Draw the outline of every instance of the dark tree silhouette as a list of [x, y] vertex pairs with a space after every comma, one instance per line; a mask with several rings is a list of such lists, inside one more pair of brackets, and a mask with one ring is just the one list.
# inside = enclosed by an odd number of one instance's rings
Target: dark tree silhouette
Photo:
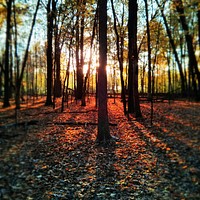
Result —
[[198, 22], [198, 37], [199, 47], [200, 45], [200, 6], [197, 12]]
[[[76, 70], [77, 68], [76, 73], [77, 78], [76, 97], [77, 99], [81, 99], [82, 97], [83, 78], [83, 43], [84, 25], [83, 27], [84, 20], [84, 16], [81, 16], [83, 14], [84, 15], [84, 10], [82, 14], [81, 10], [81, 1], [79, 0], [77, 0], [77, 5], [76, 22]], [[84, 5], [86, 3], [85, 1]]]
[[60, 33], [61, 35], [61, 28], [59, 31], [58, 27], [58, 23], [62, 23], [64, 22], [59, 22], [59, 19], [56, 19], [60, 17], [60, 14], [58, 14], [57, 3], [57, 2], [59, 2], [54, 0], [52, 4], [52, 9], [54, 17], [53, 17], [55, 22], [53, 23], [55, 24], [54, 29], [54, 41], [55, 49], [54, 53], [55, 59], [54, 65], [55, 63], [54, 70], [55, 75], [54, 86], [54, 99], [55, 101], [55, 97], [61, 97], [62, 90], [61, 83], [60, 68], [61, 62], [60, 64], [61, 54], [61, 47], [60, 42], [61, 44], [61, 38]]
[[138, 59], [137, 40], [137, 11], [138, 9], [137, 0], [129, 0], [129, 17], [128, 22], [129, 42], [129, 74], [129, 95], [134, 95], [129, 97], [128, 101], [129, 99], [128, 106], [129, 106], [128, 111], [131, 113], [135, 112], [135, 117], [140, 117], [142, 116], [140, 108], [139, 98], [138, 87]]
[[97, 25], [97, 16], [98, 10], [97, 8], [95, 15], [93, 27], [92, 34], [92, 36], [90, 44], [90, 55], [88, 67], [86, 75], [84, 79], [84, 81], [82, 93], [82, 101], [81, 105], [84, 106], [86, 106], [86, 92], [87, 82], [89, 79], [91, 65], [92, 59], [93, 53], [92, 55], [92, 50], [95, 36]]
[[159, 3], [158, 0], [156, 0], [156, 2], [159, 8], [160, 8], [161, 14], [163, 19], [167, 34], [169, 38], [170, 45], [171, 45], [174, 56], [179, 70], [181, 81], [181, 86], [182, 94], [184, 94], [186, 90], [185, 81], [185, 79], [182, 66], [178, 56], [178, 51], [177, 53], [175, 42], [172, 36], [172, 34], [169, 26], [165, 15], [163, 11], [164, 7], [164, 4], [162, 7]]
[[[189, 64], [189, 69], [190, 73], [193, 77], [193, 86], [194, 94], [195, 94], [197, 99], [200, 99], [199, 91], [200, 89], [200, 74], [197, 61], [195, 54], [194, 48], [193, 45], [193, 39], [191, 34], [190, 33], [189, 28], [187, 23], [184, 9], [182, 0], [173, 0], [174, 3], [176, 7], [176, 9], [179, 14], [179, 16], [180, 22], [184, 31], [186, 42], [188, 50]], [[198, 82], [198, 88], [195, 83]], [[195, 74], [196, 78], [194, 76]], [[197, 81], [196, 80], [197, 78]]]
[[40, 2], [40, 0], [38, 0], [36, 7], [35, 13], [34, 14], [32, 23], [30, 33], [28, 39], [26, 48], [25, 53], [23, 60], [21, 72], [17, 78], [16, 83], [16, 100], [15, 98], [16, 104], [16, 108], [20, 108], [20, 94], [22, 82], [24, 74], [24, 72], [25, 70], [28, 57], [28, 52], [30, 44], [33, 31], [33, 29], [35, 25], [37, 14], [39, 8]]
[[134, 112], [133, 95], [133, 57], [132, 59], [133, 53], [133, 42], [134, 28], [132, 23], [133, 15], [133, 10], [130, 9], [133, 7], [133, 1], [131, 0], [129, 0], [129, 5], [128, 22], [128, 42], [129, 40], [128, 47], [128, 57], [129, 61], [128, 76], [128, 113], [132, 113]]
[[106, 73], [107, 57], [107, 0], [99, 0], [99, 60], [98, 81], [98, 130], [97, 139], [96, 139], [98, 143], [105, 143], [111, 139], [111, 135], [110, 134], [108, 117], [107, 104], [107, 77]]
[[151, 42], [150, 31], [149, 22], [148, 5], [147, 0], [144, 0], [145, 4], [146, 19], [147, 31], [147, 38], [148, 54], [148, 97], [152, 96], [151, 95], [152, 90], [151, 81], [152, 81], [151, 79], [152, 75], [151, 64]]
[[5, 55], [5, 60], [4, 81], [4, 98], [3, 107], [8, 107], [10, 106], [9, 97], [10, 93], [9, 84], [9, 76], [10, 60], [9, 55], [10, 57], [10, 50], [11, 32], [11, 21], [12, 3], [13, 2], [12, 0], [8, 0], [7, 2], [6, 0], [7, 11], [6, 28], [6, 38]]
[[[121, 88], [121, 94], [123, 105], [124, 111], [125, 116], [126, 114], [126, 100], [125, 87], [123, 73], [123, 51], [124, 41], [124, 37], [118, 33], [117, 26], [117, 17], [115, 12], [113, 0], [111, 0], [112, 9], [113, 13], [114, 21], [114, 29], [116, 36], [117, 55], [118, 60], [119, 64], [120, 72]], [[123, 18], [122, 20], [122, 27], [123, 25]], [[124, 13], [124, 10], [123, 11]], [[120, 39], [121, 37], [121, 40]], [[120, 43], [121, 42], [121, 45]]]
[[45, 106], [53, 105], [52, 96], [52, 71], [53, 67], [52, 58], [52, 46], [53, 28], [53, 17], [51, 7], [52, 7], [51, 5], [52, 1], [50, 0], [48, 0], [47, 9], [47, 94]]

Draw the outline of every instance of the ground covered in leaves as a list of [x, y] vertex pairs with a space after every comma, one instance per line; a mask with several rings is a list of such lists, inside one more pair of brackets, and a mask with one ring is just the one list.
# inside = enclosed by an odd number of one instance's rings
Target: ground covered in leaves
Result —
[[[22, 109], [17, 112], [17, 121], [15, 117], [15, 111], [12, 107], [8, 109], [0, 109], [0, 199], [26, 200], [45, 199], [111, 199], [129, 199], [148, 200], [163, 199], [192, 200], [200, 199], [200, 103], [176, 101], [170, 103], [154, 103], [154, 112], [153, 125], [151, 125], [150, 114], [150, 103], [142, 103], [141, 107], [144, 119], [137, 121], [132, 117], [128, 120], [123, 114], [122, 103], [118, 100], [109, 99], [108, 105], [111, 134], [119, 138], [115, 145], [105, 147], [97, 146], [95, 142], [97, 131], [97, 110], [91, 98], [86, 107], [81, 107], [79, 102], [71, 102], [62, 114], [60, 110], [60, 104], [58, 100], [55, 109], [44, 106], [44, 99], [38, 99], [33, 105], [23, 104]], [[13, 125], [17, 122], [18, 126]]]

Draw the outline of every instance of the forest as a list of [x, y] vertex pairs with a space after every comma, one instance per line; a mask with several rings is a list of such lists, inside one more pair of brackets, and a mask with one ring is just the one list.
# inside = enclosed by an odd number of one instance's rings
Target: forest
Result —
[[0, 0], [0, 159], [0, 199], [137, 199], [167, 199], [200, 199], [200, 89], [200, 0], [33, 0]]

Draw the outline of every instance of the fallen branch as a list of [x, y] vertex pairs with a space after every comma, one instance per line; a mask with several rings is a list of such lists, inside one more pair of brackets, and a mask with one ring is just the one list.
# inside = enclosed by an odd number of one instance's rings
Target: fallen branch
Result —
[[10, 127], [24, 126], [35, 125], [38, 123], [38, 120], [33, 120], [29, 121], [27, 123], [27, 121], [16, 123], [9, 124], [3, 125], [0, 126], [0, 129], [6, 129]]
[[86, 113], [93, 112], [97, 112], [97, 110], [89, 110], [87, 111], [71, 111], [68, 113]]
[[[66, 122], [56, 122], [53, 124], [58, 125], [67, 125], [82, 126], [83, 125], [84, 126], [93, 125], [97, 126], [98, 124], [99, 123], [91, 122], [75, 122], [70, 121]], [[113, 123], [109, 123], [110, 126], [117, 126], [117, 124]]]

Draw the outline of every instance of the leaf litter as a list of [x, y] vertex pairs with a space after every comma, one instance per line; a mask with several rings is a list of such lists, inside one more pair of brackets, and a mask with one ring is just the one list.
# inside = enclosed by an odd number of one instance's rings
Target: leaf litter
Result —
[[[10, 127], [0, 134], [0, 199], [88, 199], [167, 199], [198, 199], [200, 195], [200, 129], [199, 121], [200, 115], [200, 104], [196, 103], [175, 101], [170, 104], [164, 103], [158, 103], [154, 104], [154, 112], [153, 125], [150, 127], [150, 104], [146, 103], [141, 104], [143, 116], [143, 120], [137, 121], [133, 118], [127, 119], [123, 114], [122, 104], [119, 100], [115, 101], [115, 105], [110, 98], [108, 103], [109, 113], [109, 121], [118, 126], [110, 126], [110, 130], [112, 135], [118, 138], [115, 145], [104, 147], [95, 145], [97, 130], [97, 110], [93, 101], [88, 102], [86, 107], [80, 106], [80, 103], [72, 102], [62, 114], [59, 107], [54, 110], [50, 107], [45, 107], [40, 101], [37, 106], [24, 108], [18, 112], [18, 119], [22, 121], [38, 120], [37, 124], [30, 125], [26, 128], [22, 127]], [[3, 110], [0, 120], [3, 119], [1, 125], [13, 123], [13, 111], [9, 110], [7, 111]], [[14, 136], [9, 134], [14, 132]]]

